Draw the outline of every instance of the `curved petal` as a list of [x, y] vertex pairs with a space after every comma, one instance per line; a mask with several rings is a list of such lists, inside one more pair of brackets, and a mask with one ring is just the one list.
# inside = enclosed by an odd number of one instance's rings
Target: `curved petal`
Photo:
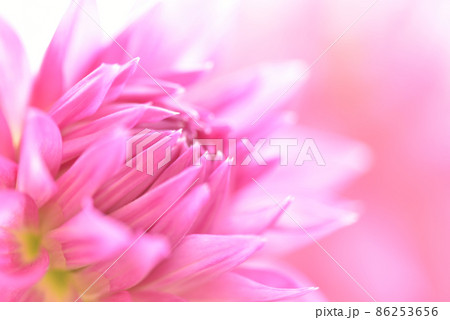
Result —
[[182, 297], [192, 301], [219, 301], [223, 302], [238, 301], [287, 301], [294, 301], [304, 295], [317, 289], [313, 287], [297, 288], [280, 288], [268, 286], [233, 272], [229, 272], [214, 279], [202, 285], [181, 294]]
[[[217, 0], [205, 2], [198, 0], [187, 0], [185, 1], [165, 1], [154, 6], [134, 22], [117, 37], [116, 41], [132, 55], [142, 57], [141, 65], [153, 76], [170, 81], [182, 80], [183, 84], [189, 84], [198, 79], [198, 75], [211, 67], [203, 64], [208, 61], [215, 57], [221, 36], [230, 24], [231, 20], [224, 17], [230, 17], [237, 2], [226, 0]], [[99, 60], [111, 63], [122, 63], [127, 58], [127, 54], [114, 42], [100, 54]], [[140, 70], [136, 75], [141, 78], [149, 76]]]
[[167, 181], [163, 184], [147, 192], [140, 197], [119, 209], [111, 213], [111, 216], [124, 222], [131, 227], [144, 230], [152, 225], [159, 217], [167, 212], [193, 185], [198, 177], [201, 168], [197, 167], [193, 167], [184, 171], [175, 177]]
[[17, 164], [14, 162], [0, 155], [0, 190], [4, 188], [14, 188], [16, 184], [17, 168]]
[[[49, 109], [53, 103], [63, 95], [65, 91], [87, 74], [93, 58], [93, 53], [98, 49], [101, 32], [92, 20], [92, 16], [96, 17], [96, 13], [95, 1], [85, 0], [78, 0], [77, 3], [72, 3], [60, 23], [48, 47], [34, 84], [31, 101], [33, 105], [45, 110]], [[88, 12], [90, 16], [85, 13]]]
[[122, 253], [128, 245], [131, 235], [127, 227], [116, 220], [109, 217], [96, 210], [91, 203], [84, 207], [82, 211], [58, 228], [50, 232], [48, 237], [57, 242], [60, 247], [65, 260], [66, 267], [74, 269], [108, 260]]
[[220, 219], [222, 206], [229, 193], [229, 188], [231, 167], [230, 162], [226, 160], [212, 172], [207, 181], [209, 187], [211, 191], [211, 194], [215, 195], [205, 207], [202, 211], [200, 215], [192, 229], [194, 233], [210, 233], [212, 226]]
[[184, 300], [180, 297], [168, 293], [152, 291], [145, 291], [147, 290], [140, 291], [136, 290], [132, 290], [128, 293], [130, 293], [130, 298], [135, 302], [182, 302], [186, 301]]
[[10, 159], [14, 159], [15, 153], [15, 152], [9, 126], [4, 116], [2, 111], [0, 109], [0, 156], [2, 156]]
[[31, 109], [28, 111], [20, 150], [20, 158], [17, 177], [17, 189], [30, 195], [36, 202], [39, 207], [50, 199], [57, 189], [56, 183], [53, 178], [59, 169], [61, 160], [62, 142], [60, 132], [58, 128], [51, 118], [44, 113], [38, 110]]
[[18, 229], [26, 227], [37, 228], [39, 223], [38, 210], [37, 206], [29, 196], [14, 190], [0, 190], [0, 225], [2, 232], [4, 228], [11, 229]]
[[101, 301], [112, 302], [181, 302], [186, 301], [181, 298], [167, 293], [151, 291], [138, 291], [132, 289], [128, 291], [121, 291], [111, 295], [102, 298]]
[[[91, 295], [104, 295], [108, 293], [113, 293], [131, 288], [137, 284], [146, 277], [149, 272], [169, 254], [169, 247], [167, 241], [163, 238], [155, 236], [145, 235], [141, 236], [137, 235], [134, 241], [116, 258], [89, 267], [80, 272], [84, 279], [92, 282], [102, 274], [103, 279], [97, 282], [86, 294], [87, 299]], [[89, 285], [91, 283], [85, 282]]]
[[169, 259], [160, 264], [149, 276], [143, 283], [141, 287], [156, 289], [162, 289], [174, 293], [192, 286], [228, 271], [244, 262], [263, 245], [263, 241], [260, 237], [252, 236], [241, 236], [235, 235], [231, 236], [203, 235], [193, 234], [186, 237], [172, 253]]
[[202, 209], [206, 205], [210, 198], [210, 192], [208, 186], [205, 184], [195, 188], [186, 195], [167, 212], [154, 226], [150, 231], [151, 234], [160, 234], [165, 236], [171, 242], [172, 246], [176, 246], [183, 237], [188, 233]]
[[[288, 197], [279, 207], [278, 204], [271, 204], [258, 209], [252, 208], [232, 208], [225, 210], [229, 213], [226, 215], [222, 215], [214, 225], [211, 231], [212, 233], [223, 234], [259, 234], [269, 229], [278, 219], [283, 213], [292, 201], [292, 197]], [[243, 202], [248, 202], [244, 200]]]
[[125, 160], [126, 132], [120, 129], [115, 131], [112, 135], [98, 142], [85, 151], [76, 161], [57, 181], [59, 191], [53, 198], [60, 207], [62, 211], [62, 221], [74, 215], [81, 207], [81, 202], [87, 198], [91, 198], [96, 191], [122, 166], [124, 166]]
[[[226, 122], [232, 124], [234, 130], [247, 137], [251, 137], [253, 132], [257, 132], [262, 136], [266, 133], [275, 128], [274, 117], [267, 116], [274, 112], [279, 112], [278, 107], [284, 104], [296, 90], [291, 90], [286, 94], [282, 95], [284, 91], [294, 83], [302, 73], [305, 67], [301, 62], [293, 60], [280, 63], [266, 64], [244, 70], [238, 72], [209, 82], [196, 89], [186, 98], [191, 101], [205, 108], [215, 111], [217, 117]], [[258, 121], [253, 124], [252, 123], [263, 115]], [[271, 105], [274, 101], [278, 102], [272, 106]], [[239, 117], [235, 116], [239, 113]]]
[[[10, 130], [10, 132], [15, 146], [19, 144], [26, 106], [28, 100], [30, 80], [31, 80], [29, 68], [25, 52], [19, 39], [12, 29], [0, 18], [0, 113], [3, 113]], [[5, 133], [4, 125], [1, 124], [2, 120], [0, 120], [0, 126]]]
[[[127, 141], [127, 164], [117, 174], [107, 181], [101, 190], [96, 194], [94, 199], [98, 208], [107, 213], [118, 210], [122, 210], [124, 206], [131, 205], [131, 201], [144, 201], [137, 198], [140, 197], [166, 168], [166, 167], [177, 155], [176, 149], [181, 135], [181, 131], [171, 132], [163, 132], [151, 131], [147, 134], [145, 130], [143, 134], [139, 133], [131, 138]], [[167, 152], [169, 152], [169, 158], [167, 163], [160, 167], [160, 164], [167, 160]], [[150, 175], [148, 170], [152, 170]], [[141, 165], [140, 170], [137, 166]]]
[[63, 162], [69, 161], [79, 156], [84, 150], [97, 141], [109, 135], [118, 127], [122, 127], [126, 129], [132, 129], [137, 123], [144, 122], [159, 121], [174, 114], [173, 112], [158, 108], [142, 104], [135, 104], [131, 105], [102, 108], [94, 115], [86, 119], [82, 123], [65, 128], [64, 133], [63, 158]]
[[[268, 239], [267, 245], [260, 253], [263, 255], [267, 255], [271, 256], [284, 254], [293, 250], [311, 243], [311, 238], [295, 223], [299, 223], [312, 237], [317, 240], [339, 229], [352, 224], [357, 221], [358, 215], [355, 211], [346, 208], [350, 205], [337, 203], [329, 204], [323, 203], [310, 199], [300, 199], [293, 203], [291, 207], [287, 211], [289, 215], [283, 214], [276, 224], [265, 235]], [[296, 222], [292, 221], [291, 216]]]
[[87, 117], [93, 115], [104, 101], [110, 101], [115, 99], [120, 93], [128, 77], [135, 71], [138, 61], [135, 59], [122, 66], [115, 64], [113, 65], [103, 64], [76, 84], [70, 89], [54, 104], [49, 112], [52, 117], [59, 126], [62, 127]]
[[65, 140], [91, 134], [97, 131], [119, 124], [123, 124], [123, 127], [131, 129], [133, 127], [141, 120], [147, 122], [156, 122], [161, 121], [178, 113], [162, 108], [149, 105], [150, 104], [125, 103], [127, 104], [115, 104], [103, 107], [91, 117], [86, 119], [86, 122], [64, 131], [64, 136]]
[[18, 291], [29, 288], [40, 280], [45, 274], [48, 269], [49, 263], [49, 258], [47, 252], [43, 250], [33, 262], [17, 270], [8, 270], [0, 269], [0, 301], [16, 301], [17, 297]]

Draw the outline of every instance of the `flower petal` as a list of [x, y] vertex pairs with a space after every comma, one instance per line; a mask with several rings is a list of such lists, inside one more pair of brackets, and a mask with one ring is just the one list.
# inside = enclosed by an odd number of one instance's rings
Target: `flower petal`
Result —
[[67, 268], [78, 268], [103, 261], [117, 256], [125, 250], [129, 243], [131, 236], [127, 227], [115, 220], [103, 214], [95, 209], [91, 203], [84, 207], [82, 211], [61, 226], [54, 230], [48, 235], [49, 239], [56, 241], [61, 248]]
[[57, 181], [59, 192], [55, 195], [54, 199], [60, 207], [62, 211], [62, 220], [61, 222], [74, 215], [81, 207], [81, 202], [86, 198], [91, 198], [96, 191], [125, 163], [125, 149], [127, 136], [125, 132], [119, 129], [110, 136], [98, 142], [84, 152], [76, 161]]
[[283, 214], [276, 224], [265, 235], [268, 239], [267, 244], [259, 254], [272, 256], [285, 254], [308, 244], [311, 242], [311, 238], [288, 216], [290, 216], [306, 230], [313, 237], [317, 240], [339, 229], [352, 224], [357, 220], [358, 216], [354, 210], [348, 209], [349, 205], [337, 203], [330, 204], [324, 203], [311, 199], [297, 199], [287, 211], [289, 215]]
[[14, 159], [15, 153], [14, 146], [13, 148], [13, 143], [9, 127], [7, 122], [1, 110], [0, 111], [0, 156], [2, 156], [10, 159]]
[[137, 60], [135, 59], [122, 66], [103, 64], [84, 78], [65, 93], [51, 108], [50, 114], [57, 124], [62, 127], [87, 117], [93, 115], [104, 101], [110, 101], [115, 99], [120, 93], [129, 76], [135, 71], [137, 64]]
[[0, 193], [0, 291], [0, 300], [6, 300], [10, 299], [12, 294], [17, 293], [17, 290], [25, 288], [32, 285], [38, 281], [47, 270], [49, 259], [45, 250], [40, 250], [34, 260], [26, 264], [18, 252], [18, 241], [14, 233], [19, 231], [30, 230], [37, 231], [38, 227], [38, 210], [33, 200], [28, 196], [22, 193], [12, 190], [1, 190]]
[[128, 293], [130, 293], [130, 297], [132, 301], [137, 302], [181, 302], [186, 301], [181, 298], [175, 295], [170, 294], [168, 293], [152, 291], [148, 290], [148, 291], [144, 290], [140, 291], [136, 290], [132, 290]]
[[58, 128], [51, 118], [41, 111], [33, 109], [29, 109], [21, 143], [20, 154], [20, 158], [17, 177], [17, 189], [31, 196], [36, 202], [39, 207], [50, 199], [56, 191], [57, 187], [53, 179], [59, 169], [61, 158], [61, 154], [62, 144], [60, 132]]
[[161, 292], [149, 291], [137, 291], [132, 289], [128, 291], [121, 291], [111, 295], [102, 298], [101, 301], [114, 302], [158, 302], [181, 302], [186, 301], [177, 296]]
[[39, 281], [47, 271], [49, 263], [49, 258], [47, 252], [43, 250], [38, 257], [31, 263], [17, 270], [12, 271], [10, 270], [7, 271], [2, 268], [0, 271], [0, 301], [17, 301], [17, 296], [19, 291], [30, 287]]
[[[101, 32], [92, 20], [92, 16], [97, 16], [96, 12], [95, 1], [78, 0], [78, 3], [72, 3], [60, 23], [48, 47], [44, 57], [38, 74], [35, 80], [31, 101], [33, 105], [45, 110], [49, 109], [55, 101], [61, 97], [65, 91], [87, 74], [93, 57], [92, 55], [97, 49]], [[89, 17], [81, 8], [89, 12]]]
[[[254, 208], [233, 208], [227, 209], [228, 214], [221, 216], [215, 223], [211, 231], [212, 233], [219, 234], [258, 234], [262, 233], [272, 226], [284, 212], [292, 201], [292, 197], [288, 197], [279, 207], [278, 204], [270, 204], [257, 209], [253, 207]], [[247, 203], [248, 200], [241, 201]]]
[[14, 188], [16, 184], [17, 168], [17, 164], [14, 162], [0, 155], [0, 190], [4, 188]]
[[[28, 64], [25, 52], [19, 39], [12, 29], [4, 21], [0, 19], [0, 111], [4, 116], [10, 130], [10, 133], [13, 139], [14, 145], [18, 145], [20, 138], [26, 105], [28, 101], [28, 95], [30, 82], [31, 78]], [[0, 119], [0, 125], [3, 141], [3, 134], [6, 130]]]
[[231, 167], [230, 162], [226, 160], [212, 172], [207, 181], [208, 185], [211, 190], [211, 194], [215, 195], [203, 210], [192, 229], [194, 233], [211, 233], [210, 230], [214, 224], [220, 217], [222, 214], [222, 205], [224, 204], [225, 200], [229, 194], [229, 187]]
[[[131, 153], [139, 153], [138, 155], [134, 155], [131, 159], [127, 159], [127, 166], [122, 167], [121, 169], [113, 178], [106, 182], [102, 189], [95, 196], [95, 202], [102, 211], [108, 213], [118, 209], [139, 197], [155, 180], [166, 168], [166, 167], [177, 155], [176, 146], [181, 135], [181, 131], [171, 132], [152, 132], [135, 135], [127, 141], [127, 147], [131, 147]], [[160, 162], [166, 160], [167, 152], [169, 152], [170, 158], [168, 163], [159, 168]], [[146, 143], [145, 149], [139, 152], [137, 142]], [[142, 170], [138, 170], [138, 158], [141, 162]], [[147, 174], [149, 167], [153, 170], [151, 174]], [[137, 136], [139, 140], [134, 140]], [[131, 155], [127, 153], [127, 158]], [[152, 139], [150, 143], [149, 139]]]
[[245, 261], [263, 245], [263, 241], [260, 237], [235, 235], [231, 236], [207, 235], [203, 235], [193, 234], [186, 237], [173, 252], [170, 257], [156, 268], [143, 283], [142, 287], [157, 289], [170, 290], [169, 292], [174, 293], [192, 285], [198, 285], [198, 283], [219, 275], [239, 265]]
[[317, 289], [313, 287], [297, 288], [282, 288], [272, 287], [258, 282], [233, 272], [229, 272], [218, 277], [192, 290], [187, 291], [180, 295], [190, 301], [219, 301], [223, 302], [238, 301], [284, 301], [282, 300], [294, 301], [304, 295]]
[[82, 123], [65, 128], [64, 133], [64, 137], [63, 162], [66, 162], [78, 156], [86, 149], [95, 142], [107, 136], [118, 127], [122, 127], [126, 129], [132, 129], [137, 123], [144, 122], [159, 121], [167, 117], [174, 115], [175, 113], [164, 109], [141, 104], [134, 104], [132, 105], [120, 106], [104, 108], [91, 117], [85, 119]]
[[163, 184], [147, 192], [140, 197], [119, 209], [111, 213], [111, 216], [124, 222], [134, 228], [139, 228], [144, 230], [152, 225], [159, 217], [167, 212], [189, 189], [196, 180], [201, 170], [199, 167], [193, 167], [181, 173], [175, 177], [167, 181]]
[[87, 299], [91, 295], [104, 295], [107, 293], [113, 293], [119, 291], [125, 290], [134, 286], [147, 276], [148, 273], [163, 259], [169, 254], [169, 247], [164, 238], [147, 235], [140, 237], [136, 236], [136, 240], [131, 243], [127, 250], [116, 258], [86, 268], [81, 273], [87, 279], [94, 281], [99, 275], [103, 274], [104, 281], [97, 282], [86, 294]]
[[[279, 112], [278, 106], [283, 105], [296, 90], [291, 90], [280, 99], [283, 92], [297, 80], [305, 68], [303, 64], [298, 61], [288, 61], [283, 63], [259, 65], [257, 68], [253, 67], [207, 83], [195, 92], [191, 93], [188, 101], [195, 103], [202, 107], [214, 110], [218, 118], [232, 125], [236, 132], [241, 132], [242, 135], [252, 137], [251, 132], [267, 132], [273, 129], [275, 125], [273, 117], [267, 116], [272, 112]], [[264, 114], [253, 126], [248, 126], [259, 117], [264, 111]], [[265, 112], [273, 101], [278, 101], [275, 105]], [[236, 114], [240, 115], [236, 119]]]
[[193, 149], [191, 146], [182, 153], [182, 154], [177, 157], [174, 162], [170, 164], [167, 168], [156, 180], [152, 186], [155, 187], [161, 184], [182, 172], [184, 170], [188, 168], [193, 166], [194, 157], [193, 156]]
[[210, 192], [207, 184], [205, 184], [195, 188], [181, 199], [160, 219], [150, 231], [151, 234], [160, 234], [165, 236], [171, 242], [172, 246], [176, 246], [183, 237], [188, 233], [202, 209], [210, 199]]
[[[155, 5], [151, 9], [136, 20], [116, 38], [116, 41], [132, 55], [142, 57], [141, 66], [153, 76], [170, 81], [184, 79], [183, 83], [190, 83], [199, 77], [193, 71], [201, 66], [205, 69], [209, 69], [209, 65], [202, 65], [204, 61], [209, 61], [215, 56], [217, 48], [220, 43], [218, 40], [231, 23], [224, 23], [232, 20], [223, 17], [230, 17], [238, 1], [218, 0], [205, 2], [198, 0], [187, 0], [185, 1], [169, 1]], [[111, 63], [121, 63], [128, 57], [116, 43], [112, 43], [102, 53], [98, 59]], [[135, 75], [141, 78], [148, 78], [145, 72], [140, 71]]]
[[158, 79], [154, 80], [148, 77], [146, 78], [141, 78], [137, 80], [130, 79], [130, 80], [123, 89], [123, 90], [117, 98], [117, 102], [123, 102], [146, 103], [167, 96], [168, 94], [172, 96], [177, 95], [184, 92], [184, 88], [180, 85], [178, 83], [174, 83]]

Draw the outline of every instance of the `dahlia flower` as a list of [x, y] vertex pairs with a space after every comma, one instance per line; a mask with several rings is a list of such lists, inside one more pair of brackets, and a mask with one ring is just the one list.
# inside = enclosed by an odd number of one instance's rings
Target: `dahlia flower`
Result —
[[[333, 195], [337, 185], [352, 176], [354, 157], [361, 154], [351, 143], [339, 143], [333, 138], [323, 138], [323, 152], [329, 154], [330, 167], [318, 168], [311, 166], [278, 168], [277, 156], [268, 159], [266, 165], [239, 165], [249, 151], [240, 145], [234, 157], [218, 153], [211, 159], [211, 150], [195, 143], [195, 139], [259, 138], [273, 136], [280, 128], [287, 129], [290, 123], [279, 105], [268, 111], [255, 125], [249, 125], [301, 72], [301, 64], [291, 61], [263, 66], [218, 79], [207, 74], [218, 59], [217, 36], [223, 33], [223, 21], [217, 18], [230, 3], [226, 1], [209, 1], [191, 12], [186, 0], [177, 2], [175, 7], [165, 3], [156, 5], [132, 23], [108, 44], [101, 44], [92, 37], [100, 31], [85, 15], [93, 14], [93, 2], [83, 1], [71, 6], [56, 31], [36, 76], [31, 77], [22, 45], [12, 29], [0, 20], [0, 298], [4, 301], [267, 301], [298, 300], [315, 289], [288, 267], [277, 264], [278, 256], [311, 240], [283, 214], [290, 205], [292, 213], [315, 236], [323, 235], [351, 221], [353, 216]], [[153, 160], [146, 172], [133, 166], [151, 148]], [[148, 139], [145, 146], [129, 150], [131, 140]], [[196, 148], [202, 148], [198, 165], [191, 163]], [[180, 29], [179, 14], [186, 16], [185, 25]], [[276, 200], [282, 194], [286, 200]]]

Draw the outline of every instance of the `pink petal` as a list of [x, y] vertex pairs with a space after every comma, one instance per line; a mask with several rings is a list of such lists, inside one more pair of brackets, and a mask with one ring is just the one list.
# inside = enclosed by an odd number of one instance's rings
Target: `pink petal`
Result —
[[164, 235], [169, 240], [173, 246], [176, 246], [181, 239], [188, 233], [195, 221], [199, 213], [209, 200], [210, 198], [210, 192], [208, 186], [205, 184], [195, 188], [176, 203], [155, 225], [150, 231], [152, 233]]
[[46, 251], [43, 249], [33, 262], [26, 264], [23, 263], [21, 258], [17, 256], [17, 241], [12, 232], [22, 230], [32, 230], [36, 231], [38, 228], [38, 210], [33, 200], [26, 195], [12, 190], [1, 190], [0, 193], [0, 300], [7, 300], [18, 290], [34, 284], [43, 276], [47, 269], [49, 260]]
[[[224, 122], [232, 124], [235, 132], [241, 132], [243, 136], [249, 136], [250, 131], [256, 131], [267, 132], [274, 128], [273, 119], [270, 114], [274, 112], [279, 112], [279, 107], [285, 103], [295, 90], [290, 91], [286, 94], [274, 105], [269, 110], [255, 125], [248, 126], [253, 122], [267, 109], [270, 107], [270, 104], [278, 99], [286, 89], [294, 83], [302, 73], [304, 66], [297, 61], [282, 62], [284, 63], [262, 65], [257, 68], [253, 67], [211, 82], [206, 84], [188, 97], [189, 101], [196, 103], [203, 107], [215, 110], [218, 117]], [[239, 117], [235, 118], [238, 113]]]
[[193, 235], [188, 235], [173, 252], [168, 260], [165, 261], [156, 268], [143, 283], [143, 287], [150, 288], [163, 288], [175, 293], [180, 290], [219, 275], [241, 264], [263, 245], [263, 239], [253, 236], [239, 236], [199, 235], [195, 234]]
[[125, 108], [119, 109], [115, 112], [112, 110], [103, 116], [99, 117], [95, 115], [85, 119], [86, 121], [74, 126], [66, 128], [64, 131], [64, 140], [70, 140], [79, 137], [83, 137], [113, 126], [115, 125], [130, 129], [136, 125], [136, 124], [143, 115], [148, 106], [141, 104], [137, 104], [131, 105]]
[[232, 272], [257, 282], [271, 287], [280, 288], [299, 288], [299, 282], [288, 276], [286, 270], [277, 270], [277, 271], [265, 268], [255, 268], [239, 267]]
[[[64, 137], [63, 162], [66, 162], [78, 156], [86, 149], [95, 142], [111, 134], [116, 128], [121, 126], [126, 129], [132, 129], [137, 123], [144, 122], [160, 121], [175, 114], [174, 112], [159, 108], [141, 104], [120, 106], [104, 108], [100, 109], [95, 115], [86, 119], [83, 123], [65, 128], [64, 133]], [[105, 116], [99, 116], [103, 114]], [[106, 111], [102, 109], [107, 109]]]
[[57, 187], [53, 179], [59, 169], [61, 158], [61, 154], [62, 144], [60, 132], [58, 128], [51, 118], [41, 111], [33, 109], [29, 109], [21, 143], [20, 156], [17, 179], [17, 189], [31, 196], [36, 202], [39, 207], [43, 204], [56, 192]]
[[132, 301], [137, 302], [181, 302], [186, 301], [181, 298], [175, 295], [170, 294], [168, 293], [142, 290], [144, 291], [134, 290], [129, 291]]
[[233, 273], [240, 275], [266, 286], [282, 289], [295, 289], [300, 290], [308, 288], [312, 289], [304, 295], [294, 295], [290, 297], [283, 298], [281, 301], [294, 301], [317, 302], [323, 302], [327, 301], [319, 288], [313, 287], [308, 279], [292, 270], [286, 269], [282, 264], [274, 263], [273, 258], [269, 268], [266, 262], [264, 266], [247, 268], [249, 267], [240, 267], [233, 270]]
[[111, 65], [103, 64], [67, 91], [51, 108], [50, 114], [57, 124], [62, 127], [92, 115], [96, 112], [105, 99], [112, 100], [119, 95], [122, 88], [128, 78], [134, 71], [138, 61], [135, 59], [122, 66], [118, 65]]
[[282, 288], [272, 287], [250, 279], [241, 275], [232, 272], [228, 272], [194, 289], [184, 292], [181, 296], [191, 301], [219, 301], [223, 302], [238, 301], [284, 301], [282, 300], [294, 301], [306, 294], [314, 291], [318, 288], [309, 287], [301, 288]]
[[[279, 207], [277, 204], [272, 204], [261, 207], [257, 209], [252, 205], [253, 208], [249, 207], [233, 208], [227, 209], [228, 214], [221, 217], [214, 225], [211, 231], [212, 233], [221, 234], [259, 234], [264, 232], [272, 226], [284, 212], [292, 201], [292, 197], [288, 197]], [[241, 202], [247, 203], [248, 199]]]
[[[133, 56], [138, 56], [142, 58], [141, 65], [153, 76], [169, 81], [183, 79], [186, 84], [196, 80], [199, 76], [194, 74], [192, 70], [199, 69], [203, 62], [213, 58], [220, 43], [218, 40], [229, 24], [222, 22], [231, 14], [236, 2], [232, 1], [210, 1], [206, 3], [198, 0], [192, 0], [173, 3], [169, 2], [159, 3], [146, 13], [141, 16], [115, 39]], [[99, 60], [108, 62], [121, 63], [126, 59], [126, 55], [114, 42], [100, 55]], [[148, 77], [144, 72], [140, 71], [136, 74], [141, 78]]]
[[180, 173], [184, 170], [188, 168], [193, 166], [193, 149], [194, 148], [190, 147], [183, 152], [173, 163], [168, 166], [166, 170], [157, 178], [153, 185], [155, 187], [161, 184]]
[[[353, 211], [345, 208], [345, 205], [335, 203], [331, 204], [322, 203], [312, 199], [297, 199], [287, 211], [289, 215], [309, 233], [316, 241], [323, 237], [343, 227], [353, 224], [357, 219], [357, 214]], [[268, 238], [267, 244], [260, 253], [264, 255], [280, 255], [290, 252], [308, 244], [313, 240], [293, 221], [286, 214], [282, 214], [276, 225], [264, 235]]]
[[[267, 165], [260, 165], [252, 158], [251, 162], [247, 165], [242, 165], [242, 163], [247, 156], [253, 157], [250, 154], [250, 153], [242, 142], [237, 143], [236, 158], [236, 166], [233, 166], [231, 174], [232, 183], [233, 189], [235, 192], [245, 187], [250, 184], [254, 184], [253, 178], [257, 180], [271, 172], [274, 168], [279, 167], [280, 159], [279, 155], [274, 155], [267, 152], [268, 148], [261, 148], [261, 154], [263, 158]], [[257, 140], [255, 138], [254, 143], [251, 139], [251, 143], [255, 144]]]
[[4, 188], [14, 188], [16, 184], [17, 168], [17, 164], [14, 162], [0, 155], [0, 190]]
[[175, 177], [167, 181], [163, 184], [147, 192], [143, 195], [130, 203], [111, 213], [111, 216], [124, 222], [134, 228], [140, 228], [144, 230], [152, 225], [155, 221], [175, 204], [189, 189], [195, 182], [198, 177], [201, 168], [197, 167], [193, 167], [181, 173]]
[[8, 124], [1, 110], [0, 111], [0, 156], [2, 156], [11, 159], [11, 160], [15, 158], [15, 151], [13, 145], [13, 143], [10, 131]]
[[39, 222], [37, 207], [33, 200], [28, 196], [14, 190], [0, 190], [0, 228], [5, 228], [16, 229], [26, 227], [33, 228], [37, 228]]
[[[87, 121], [98, 121], [102, 119], [110, 119], [110, 117], [119, 114], [124, 113], [128, 113], [139, 110], [143, 110], [142, 121], [149, 123], [158, 122], [178, 114], [177, 112], [174, 112], [168, 109], [151, 105], [151, 103], [114, 103], [107, 105], [102, 106], [93, 116], [87, 119]], [[108, 120], [107, 123], [112, 123]]]
[[70, 168], [57, 181], [59, 191], [55, 196], [55, 200], [61, 208], [63, 216], [63, 220], [73, 216], [81, 207], [81, 201], [87, 198], [91, 198], [96, 191], [122, 166], [124, 166], [125, 158], [126, 133], [121, 130], [117, 130], [113, 135], [98, 142], [84, 152]]
[[105, 296], [100, 299], [101, 302], [132, 302], [132, 299], [130, 293], [127, 291], [122, 291], [109, 295]]
[[96, 263], [118, 256], [127, 248], [131, 235], [126, 227], [119, 222], [104, 215], [89, 204], [85, 206], [83, 210], [61, 226], [51, 232], [48, 237], [56, 241], [60, 246], [66, 262], [66, 267], [71, 268], [77, 268]]
[[149, 235], [145, 235], [139, 238], [135, 236], [136, 242], [131, 242], [128, 250], [123, 252], [118, 257], [87, 268], [81, 272], [89, 279], [93, 281], [104, 272], [103, 279], [107, 281], [99, 281], [86, 294], [98, 294], [113, 293], [119, 291], [125, 290], [136, 285], [163, 259], [169, 254], [169, 247], [167, 242], [163, 238]]
[[[122, 167], [120, 171], [108, 181], [102, 189], [95, 196], [95, 202], [103, 212], [110, 212], [118, 209], [139, 197], [157, 178], [161, 172], [163, 172], [170, 163], [171, 160], [177, 156], [176, 147], [181, 134], [180, 130], [175, 132], [151, 132], [142, 136], [152, 138], [156, 136], [149, 146], [145, 145], [145, 149], [137, 155], [130, 159], [127, 159], [127, 166]], [[167, 150], [169, 150], [171, 158], [167, 164], [160, 168], [159, 167], [160, 162], [165, 160]], [[138, 170], [136, 160], [138, 156], [146, 164], [142, 166], [142, 172]], [[140, 141], [145, 142], [141, 137], [137, 141], [133, 141], [132, 151], [137, 152], [138, 148], [136, 143]], [[150, 165], [153, 170], [153, 175], [147, 174], [147, 169], [146, 165]], [[127, 147], [131, 145], [131, 140], [140, 135], [136, 135], [127, 141]], [[150, 155], [146, 152], [151, 149], [151, 163], [147, 162]]]
[[[15, 145], [19, 143], [26, 105], [28, 101], [29, 84], [31, 79], [27, 60], [24, 49], [19, 39], [12, 29], [0, 18], [0, 112], [5, 118]], [[2, 133], [1, 140], [8, 139], [9, 134], [3, 137], [3, 133], [7, 132], [1, 118], [0, 120], [0, 133]], [[6, 156], [11, 156], [10, 151]]]
[[139, 291], [131, 289], [130, 291], [121, 291], [111, 295], [102, 298], [101, 301], [114, 302], [173, 302], [180, 302], [185, 301], [179, 297], [167, 293], [151, 291]]
[[[78, 0], [78, 5], [73, 2], [62, 19], [47, 49], [40, 69], [35, 81], [31, 100], [32, 104], [44, 110], [48, 110], [54, 102], [62, 96], [65, 91], [77, 82], [89, 72], [88, 68], [92, 62], [93, 54], [97, 49], [101, 32], [92, 20], [91, 16], [98, 20], [95, 1]], [[80, 7], [87, 11], [91, 17], [89, 17]]]
[[188, 86], [198, 81], [209, 72], [213, 69], [213, 63], [207, 62], [197, 66], [191, 65], [187, 68], [178, 68], [173, 71], [165, 73], [162, 73], [160, 77], [179, 84], [183, 86]]
[[177, 95], [184, 92], [184, 88], [177, 83], [174, 83], [158, 79], [153, 80], [147, 76], [147, 78], [141, 78], [137, 80], [130, 79], [130, 80], [123, 89], [123, 90], [117, 98], [117, 102], [123, 102], [146, 103], [155, 100], [159, 98], [166, 97], [168, 94], [172, 96]]
[[0, 267], [0, 301], [17, 301], [17, 297], [18, 291], [30, 287], [39, 281], [44, 276], [48, 269], [49, 263], [49, 258], [46, 251], [42, 250], [39, 256], [31, 263], [17, 270], [5, 270]]
[[105, 99], [108, 102], [114, 101], [120, 96], [128, 81], [137, 69], [139, 62], [140, 58], [135, 58], [122, 65], [117, 76], [114, 80], [108, 93]]
[[230, 178], [231, 166], [228, 160], [220, 164], [211, 174], [207, 181], [208, 185], [211, 190], [211, 194], [215, 195], [207, 206], [203, 210], [201, 215], [193, 227], [193, 232], [198, 233], [211, 233], [210, 230], [217, 219], [220, 219], [222, 206], [225, 200], [228, 195]]
[[77, 159], [81, 154], [94, 145], [99, 141], [106, 139], [117, 131], [117, 126], [111, 126], [113, 127], [108, 127], [88, 135], [83, 136], [71, 139], [65, 139], [63, 136], [64, 144], [63, 142], [62, 159], [62, 164], [66, 165], [75, 159]]

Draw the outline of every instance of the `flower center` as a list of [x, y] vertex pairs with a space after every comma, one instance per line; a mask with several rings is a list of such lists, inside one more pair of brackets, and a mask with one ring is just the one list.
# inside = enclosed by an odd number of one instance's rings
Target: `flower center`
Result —
[[23, 262], [26, 263], [30, 263], [34, 261], [38, 256], [40, 252], [42, 241], [41, 235], [34, 231], [24, 230], [26, 231], [21, 231], [17, 232], [16, 236], [19, 246], [19, 248]]
[[72, 298], [73, 294], [73, 275], [71, 271], [62, 269], [58, 269], [49, 269], [38, 285], [44, 293], [47, 301], [66, 301]]

